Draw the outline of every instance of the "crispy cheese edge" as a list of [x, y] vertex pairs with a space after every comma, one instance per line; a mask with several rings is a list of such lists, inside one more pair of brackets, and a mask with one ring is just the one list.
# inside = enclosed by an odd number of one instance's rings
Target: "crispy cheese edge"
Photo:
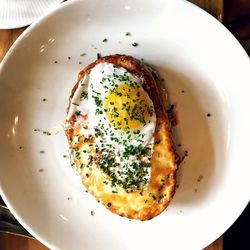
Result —
[[[147, 66], [138, 60], [130, 56], [122, 55], [115, 55], [103, 57], [90, 64], [79, 73], [77, 82], [73, 88], [69, 100], [69, 106], [74, 93], [78, 86], [80, 80], [96, 65], [103, 62], [111, 63], [124, 68], [131, 73], [136, 75], [142, 79], [142, 87], [148, 94], [154, 105], [157, 120], [155, 133], [154, 135], [155, 143], [151, 160], [151, 176], [149, 184], [145, 189], [136, 191], [128, 194], [123, 188], [119, 187], [118, 193], [112, 193], [110, 189], [102, 183], [110, 182], [110, 178], [97, 166], [93, 168], [91, 175], [87, 179], [84, 173], [82, 175], [82, 183], [89, 191], [99, 201], [108, 209], [113, 213], [133, 219], [144, 220], [150, 219], [161, 213], [167, 207], [175, 193], [176, 177], [176, 173], [178, 166], [178, 156], [175, 150], [173, 141], [171, 135], [171, 127], [168, 116], [163, 107], [158, 87], [156, 82], [157, 80]], [[70, 139], [78, 132], [73, 129], [66, 131], [70, 147]], [[70, 109], [68, 105], [67, 112]]]

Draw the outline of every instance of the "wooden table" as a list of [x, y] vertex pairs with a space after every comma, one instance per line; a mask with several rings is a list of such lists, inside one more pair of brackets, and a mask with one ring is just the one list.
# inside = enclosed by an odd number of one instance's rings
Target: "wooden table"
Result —
[[[49, 249], [36, 240], [8, 234], [0, 233], [0, 249], [3, 250], [46, 250]], [[20, 29], [6, 30], [0, 30], [0, 62], [1, 62], [6, 53], [11, 46], [18, 37], [26, 28], [18, 28]], [[192, 0], [190, 1], [196, 4], [210, 13], [219, 20], [222, 21], [223, 17], [223, 0]], [[216, 241], [203, 250], [223, 250], [223, 238], [221, 237]]]

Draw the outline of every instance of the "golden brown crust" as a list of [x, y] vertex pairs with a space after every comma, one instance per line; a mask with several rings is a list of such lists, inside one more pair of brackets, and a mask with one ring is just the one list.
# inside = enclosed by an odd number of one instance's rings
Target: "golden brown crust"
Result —
[[[86, 179], [86, 173], [82, 170], [82, 181], [85, 187], [108, 209], [114, 213], [129, 218], [143, 220], [147, 220], [152, 218], [161, 213], [167, 207], [175, 192], [177, 164], [178, 162], [178, 156], [175, 151], [173, 142], [171, 136], [171, 129], [167, 114], [163, 108], [156, 82], [157, 81], [146, 65], [130, 56], [122, 55], [111, 55], [99, 59], [89, 65], [80, 72], [78, 76], [78, 80], [76, 84], [73, 88], [70, 97], [70, 101], [77, 88], [79, 81], [96, 65], [103, 62], [108, 62], [124, 68], [130, 72], [138, 76], [143, 79], [142, 86], [151, 99], [154, 105], [157, 121], [154, 137], [156, 142], [153, 149], [153, 154], [151, 160], [151, 177], [149, 183], [144, 190], [139, 190], [129, 193], [121, 187], [119, 187], [118, 193], [114, 193], [102, 183], [106, 181], [110, 181], [109, 177], [97, 166], [92, 168], [92, 173]], [[78, 129], [70, 129], [65, 131], [71, 148], [71, 138], [78, 134]], [[74, 158], [75, 164], [77, 164], [77, 160]]]

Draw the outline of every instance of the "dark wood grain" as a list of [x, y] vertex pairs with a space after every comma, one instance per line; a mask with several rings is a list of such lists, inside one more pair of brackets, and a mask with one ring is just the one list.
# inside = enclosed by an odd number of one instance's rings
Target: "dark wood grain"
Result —
[[41, 243], [34, 239], [31, 239], [18, 236], [5, 233], [0, 233], [0, 249], [3, 250], [48, 250], [48, 248], [41, 244]]
[[203, 250], [223, 250], [223, 236], [222, 236], [219, 238], [207, 247]]
[[250, 57], [250, 0], [227, 0], [224, 7], [225, 9], [225, 13], [223, 22], [224, 24], [233, 34], [239, 41], [245, 49], [249, 55]]
[[195, 4], [205, 10], [216, 18], [220, 21], [224, 20], [223, 19], [223, 8], [224, 0], [191, 0], [189, 1]]
[[0, 62], [1, 62], [4, 56], [8, 50], [14, 42], [20, 35], [25, 29], [26, 28], [18, 28], [20, 29], [6, 30], [0, 30]]

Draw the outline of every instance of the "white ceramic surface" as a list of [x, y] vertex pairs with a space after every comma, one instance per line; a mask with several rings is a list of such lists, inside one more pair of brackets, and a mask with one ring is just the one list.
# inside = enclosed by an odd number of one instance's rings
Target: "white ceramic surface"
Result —
[[29, 25], [42, 15], [50, 10], [55, 8], [58, 4], [62, 2], [62, 0], [0, 0], [0, 29], [10, 29], [17, 28]]
[[[0, 136], [0, 170], [1, 194], [13, 213], [24, 226], [43, 243], [52, 249], [82, 249], [87, 250], [112, 249], [116, 250], [127, 249], [202, 249], [217, 238], [237, 219], [249, 200], [249, 143], [250, 69], [248, 57], [234, 37], [217, 21], [200, 9], [184, 1], [149, 0], [93, 1], [86, 0], [69, 2], [61, 5], [58, 9], [27, 29], [10, 50], [2, 63], [0, 71], [0, 119], [1, 123]], [[94, 60], [97, 53], [104, 55], [118, 53], [126, 54], [141, 58], [156, 67], [164, 78], [171, 103], [175, 103], [178, 111], [179, 123], [174, 130], [176, 144], [183, 144], [178, 149], [181, 154], [188, 149], [188, 156], [180, 167], [178, 176], [179, 188], [169, 208], [156, 218], [145, 222], [127, 220], [109, 212], [84, 190], [79, 181], [70, 170], [68, 158], [62, 156], [67, 153], [67, 142], [63, 133], [55, 136], [48, 136], [33, 130], [38, 128], [44, 130], [49, 129], [65, 119], [68, 96], [80, 69]], [[135, 42], [139, 43], [136, 48], [131, 45]], [[131, 36], [126, 36], [125, 32], [131, 32]], [[95, 215], [91, 216], [91, 210], [95, 211]], [[108, 39], [107, 43], [102, 42], [104, 38]]]

